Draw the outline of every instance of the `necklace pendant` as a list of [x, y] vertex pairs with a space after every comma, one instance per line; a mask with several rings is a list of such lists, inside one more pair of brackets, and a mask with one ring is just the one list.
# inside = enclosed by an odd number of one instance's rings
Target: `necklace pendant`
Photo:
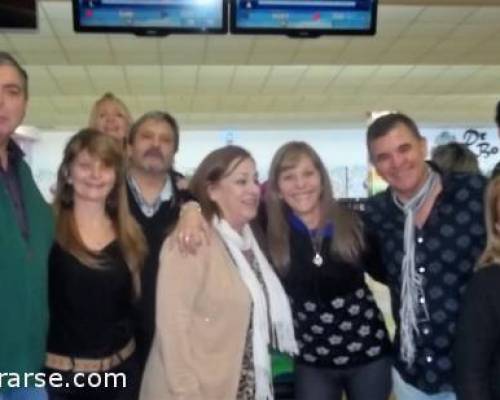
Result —
[[321, 267], [323, 264], [323, 257], [317, 251], [312, 260], [313, 264], [317, 266], [317, 267]]

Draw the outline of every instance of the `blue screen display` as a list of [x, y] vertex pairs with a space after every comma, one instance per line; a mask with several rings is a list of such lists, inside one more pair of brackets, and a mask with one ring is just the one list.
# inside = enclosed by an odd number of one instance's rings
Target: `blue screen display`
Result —
[[153, 29], [172, 31], [200, 31], [213, 32], [225, 30], [225, 12], [223, 0], [73, 0], [78, 3], [75, 17], [79, 22], [74, 26], [83, 30], [98, 30], [102, 28], [110, 30], [134, 30], [134, 28]]
[[233, 0], [232, 7], [232, 30], [238, 31], [253, 30], [258, 31], [287, 30], [291, 31], [296, 30], [322, 31], [324, 33], [339, 33], [343, 32], [373, 34], [375, 30], [377, 0]]

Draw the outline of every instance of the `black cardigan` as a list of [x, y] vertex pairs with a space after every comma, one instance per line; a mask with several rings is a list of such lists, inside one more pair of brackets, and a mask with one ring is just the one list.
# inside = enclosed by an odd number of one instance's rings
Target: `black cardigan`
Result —
[[163, 243], [168, 234], [174, 229], [177, 222], [181, 205], [185, 202], [194, 198], [185, 190], [179, 190], [175, 183], [175, 173], [170, 177], [174, 183], [173, 188], [174, 192], [171, 200], [162, 202], [160, 207], [156, 213], [151, 217], [145, 216], [142, 212], [134, 197], [128, 184], [127, 185], [128, 199], [130, 211], [142, 229], [144, 235], [148, 246], [148, 253], [141, 272], [141, 296], [137, 305], [136, 326], [137, 348], [137, 352], [140, 363], [144, 366], [154, 337], [155, 319], [156, 282], [158, 272], [159, 254]]
[[458, 400], [500, 400], [500, 265], [495, 264], [477, 271], [468, 286], [457, 330], [457, 336], [455, 346], [456, 371], [455, 375]]

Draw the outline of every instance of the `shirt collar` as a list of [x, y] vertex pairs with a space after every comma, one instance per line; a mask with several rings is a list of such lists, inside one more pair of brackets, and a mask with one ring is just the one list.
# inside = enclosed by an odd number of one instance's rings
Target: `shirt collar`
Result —
[[12, 139], [9, 139], [8, 143], [7, 144], [7, 164], [8, 166], [15, 165], [23, 158], [25, 154], [21, 147]]
[[173, 194], [172, 180], [169, 174], [167, 177], [163, 188], [161, 192], [159, 197], [162, 202], [170, 200], [172, 198]]
[[13, 161], [16, 162], [20, 160], [24, 157], [25, 154], [21, 147], [12, 139], [10, 139], [7, 145], [7, 152], [9, 160], [9, 161]]
[[292, 229], [299, 232], [306, 234], [310, 234], [312, 236], [316, 236], [316, 235], [328, 238], [333, 236], [333, 225], [331, 222], [327, 223], [324, 227], [316, 229], [310, 230], [303, 222], [299, 217], [290, 210], [289, 210], [287, 215], [287, 219]]
[[158, 210], [163, 202], [170, 201], [173, 196], [173, 185], [171, 175], [167, 175], [165, 183], [160, 193], [155, 201], [151, 204], [146, 201], [143, 196], [139, 186], [137, 182], [131, 174], [127, 174], [127, 180], [131, 189], [131, 191], [136, 201], [144, 214], [149, 217], [153, 216]]

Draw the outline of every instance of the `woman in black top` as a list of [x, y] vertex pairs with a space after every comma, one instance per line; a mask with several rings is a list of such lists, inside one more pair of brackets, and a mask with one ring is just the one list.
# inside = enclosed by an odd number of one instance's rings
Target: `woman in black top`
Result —
[[364, 279], [364, 268], [376, 260], [369, 251], [360, 220], [354, 213], [342, 207], [334, 200], [329, 178], [324, 166], [316, 152], [304, 142], [290, 142], [279, 149], [273, 159], [266, 190], [268, 248], [273, 262], [281, 276], [292, 305], [297, 340], [299, 344], [300, 353], [296, 360], [296, 400], [340, 400], [344, 391], [349, 400], [386, 400], [391, 392], [390, 366], [390, 345], [383, 318]]
[[455, 344], [456, 370], [456, 387], [458, 400], [500, 400], [500, 176], [493, 179], [489, 184], [486, 197], [486, 216], [487, 240], [486, 248], [478, 263], [478, 269], [468, 285], [457, 330], [457, 336]]
[[[50, 319], [46, 363], [47, 373], [61, 373], [63, 380], [60, 385], [53, 385], [47, 389], [51, 400], [133, 399], [136, 391], [137, 380], [133, 356], [135, 347], [132, 323], [132, 306], [139, 289], [138, 273], [146, 251], [144, 239], [139, 228], [129, 214], [124, 185], [124, 156], [119, 143], [111, 137], [91, 129], [85, 129], [73, 136], [65, 148], [63, 160], [58, 172], [58, 179], [54, 205], [56, 217], [56, 239], [49, 258], [49, 293]], [[110, 378], [109, 372], [121, 373]]]

